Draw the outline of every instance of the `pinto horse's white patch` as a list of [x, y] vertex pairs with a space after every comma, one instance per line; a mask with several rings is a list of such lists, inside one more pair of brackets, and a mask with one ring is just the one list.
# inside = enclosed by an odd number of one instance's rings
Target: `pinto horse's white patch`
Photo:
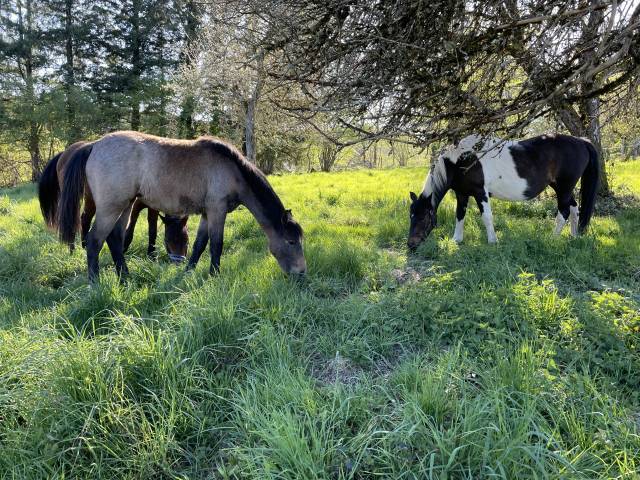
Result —
[[492, 212], [490, 204], [487, 200], [486, 202], [482, 202], [482, 206], [483, 210], [482, 215], [482, 219], [486, 229], [488, 243], [497, 243], [497, 236], [494, 228]]
[[463, 241], [464, 229], [464, 218], [460, 219], [459, 221], [456, 217], [456, 222], [455, 229], [453, 237], [453, 239], [456, 243], [460, 243]]
[[527, 180], [519, 176], [514, 159], [509, 147], [517, 147], [517, 142], [503, 141], [493, 138], [484, 139], [477, 135], [471, 135], [462, 139], [458, 145], [447, 150], [443, 156], [449, 158], [452, 163], [457, 163], [461, 155], [467, 152], [474, 152], [478, 158], [483, 170], [485, 188], [491, 195], [501, 199], [518, 201], [527, 199], [526, 193], [528, 186]]

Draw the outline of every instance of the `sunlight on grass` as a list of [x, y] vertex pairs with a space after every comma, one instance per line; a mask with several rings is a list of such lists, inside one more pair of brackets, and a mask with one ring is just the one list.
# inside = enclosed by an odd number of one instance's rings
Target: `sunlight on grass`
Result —
[[[420, 189], [426, 172], [422, 167], [390, 170], [275, 176], [270, 181], [304, 228], [309, 274], [303, 279], [286, 278], [267, 249], [266, 238], [246, 208], [229, 215], [220, 275], [209, 278], [207, 252], [193, 273], [169, 264], [163, 251], [157, 263], [146, 259], [147, 222], [141, 221], [127, 259], [132, 274], [124, 286], [117, 281], [108, 250], [101, 252], [101, 285], [87, 286], [85, 252], [78, 248], [72, 255], [44, 228], [32, 185], [0, 192], [0, 476], [10, 478], [291, 478], [633, 478], [640, 469], [640, 241], [640, 210], [626, 207], [610, 216], [595, 216], [589, 235], [576, 239], [552, 235], [556, 203], [551, 195], [530, 203], [493, 202], [499, 245], [489, 245], [475, 205], [469, 208], [463, 244], [452, 242], [455, 198], [448, 194], [440, 210], [438, 227], [414, 255], [406, 251], [409, 191]], [[615, 164], [614, 184], [640, 194], [640, 161]], [[188, 225], [193, 238], [199, 219], [191, 218]]]

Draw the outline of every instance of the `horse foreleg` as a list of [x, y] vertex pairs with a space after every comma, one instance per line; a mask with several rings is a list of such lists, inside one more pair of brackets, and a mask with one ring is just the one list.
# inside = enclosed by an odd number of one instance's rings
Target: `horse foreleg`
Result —
[[223, 248], [223, 236], [227, 210], [222, 208], [217, 210], [215, 214], [208, 214], [208, 230], [210, 241], [210, 254], [211, 258], [210, 273], [212, 275], [219, 272], [220, 264], [220, 259]]
[[192, 254], [188, 262], [186, 269], [189, 270], [194, 269], [200, 258], [205, 249], [209, 239], [208, 228], [208, 223], [206, 215], [202, 215], [192, 250]]
[[488, 243], [497, 243], [497, 238], [494, 227], [493, 218], [492, 212], [489, 200], [489, 196], [487, 192], [483, 194], [475, 197], [479, 209], [481, 213], [482, 219], [486, 229], [487, 235]]
[[454, 232], [453, 239], [455, 242], [459, 243], [463, 241], [464, 227], [464, 221], [469, 198], [467, 195], [460, 194], [456, 193], [457, 202], [456, 213], [456, 224]]
[[159, 214], [158, 210], [148, 208], [148, 246], [147, 255], [150, 257], [154, 257], [156, 252], [156, 248], [155, 246], [157, 238], [157, 227]]
[[124, 241], [123, 252], [126, 252], [129, 248], [134, 236], [135, 228], [140, 212], [146, 207], [143, 203], [138, 200], [134, 202], [132, 207], [128, 225], [126, 225], [126, 233], [124, 236]]

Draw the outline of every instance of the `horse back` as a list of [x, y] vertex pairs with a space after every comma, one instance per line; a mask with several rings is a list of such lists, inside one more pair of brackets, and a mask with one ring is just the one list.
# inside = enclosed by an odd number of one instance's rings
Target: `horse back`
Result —
[[134, 132], [117, 132], [103, 137], [96, 145], [87, 165], [88, 178], [92, 190], [97, 189], [103, 200], [108, 197], [119, 198], [138, 198], [151, 208], [175, 215], [182, 215], [203, 213], [209, 204], [219, 201], [233, 189], [237, 179], [228, 160], [216, 154], [204, 143], [199, 141], [170, 139]]
[[526, 198], [533, 198], [540, 194], [547, 186], [569, 185], [573, 187], [584, 171], [589, 161], [588, 140], [566, 135], [543, 135], [518, 142], [508, 147], [516, 169], [519, 176], [527, 181], [528, 187], [525, 192]]

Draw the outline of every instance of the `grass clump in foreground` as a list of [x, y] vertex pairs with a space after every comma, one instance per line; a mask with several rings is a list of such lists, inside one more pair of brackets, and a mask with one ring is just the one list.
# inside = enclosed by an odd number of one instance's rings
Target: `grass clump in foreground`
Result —
[[[191, 275], [165, 262], [146, 261], [146, 223], [141, 221], [129, 260], [131, 278], [126, 286], [118, 285], [107, 249], [102, 254], [102, 283], [94, 289], [87, 286], [84, 251], [72, 255], [45, 230], [32, 186], [0, 192], [0, 477], [5, 478], [430, 478], [636, 478], [640, 467], [640, 270], [640, 209], [627, 207], [610, 216], [596, 216], [590, 234], [580, 239], [552, 235], [555, 201], [551, 196], [532, 203], [493, 202], [499, 245], [487, 245], [482, 224], [471, 207], [462, 246], [452, 242], [454, 202], [449, 195], [440, 210], [440, 226], [414, 256], [406, 257], [407, 191], [420, 187], [426, 172], [421, 168], [273, 177], [272, 182], [305, 229], [309, 275], [303, 282], [286, 279], [268, 253], [264, 236], [245, 209], [229, 216], [221, 275], [210, 279], [206, 258]], [[640, 162], [617, 163], [613, 178], [628, 191], [640, 195]]]

